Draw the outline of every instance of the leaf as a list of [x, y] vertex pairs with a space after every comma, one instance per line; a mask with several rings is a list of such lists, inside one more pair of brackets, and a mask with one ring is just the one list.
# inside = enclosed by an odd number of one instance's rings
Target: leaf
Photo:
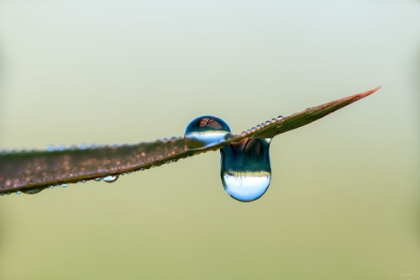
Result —
[[160, 140], [153, 142], [130, 145], [97, 146], [91, 147], [81, 146], [68, 149], [63, 149], [51, 151], [9, 152], [1, 152], [0, 157], [0, 195], [15, 192], [36, 193], [46, 188], [61, 185], [110, 176], [117, 176], [123, 173], [129, 173], [136, 171], [143, 170], [169, 163], [212, 150], [217, 150], [228, 144], [237, 142], [244, 138], [272, 138], [282, 133], [304, 126], [375, 92], [379, 87], [369, 91], [344, 98], [311, 108], [284, 118], [277, 118], [262, 124], [214, 146], [197, 149], [189, 149], [185, 144], [183, 138], [175, 138]]

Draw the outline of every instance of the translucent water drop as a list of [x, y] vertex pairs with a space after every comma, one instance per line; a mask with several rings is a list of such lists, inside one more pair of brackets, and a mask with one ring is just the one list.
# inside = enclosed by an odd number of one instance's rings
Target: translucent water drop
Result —
[[103, 177], [103, 180], [108, 183], [112, 183], [116, 181], [118, 179], [118, 175], [109, 175], [105, 177]]
[[64, 183], [60, 185], [64, 188], [67, 187], [67, 183]]
[[103, 179], [100, 177], [98, 177], [93, 180], [97, 181], [101, 181]]
[[193, 149], [206, 147], [218, 144], [228, 139], [232, 136], [231, 131], [229, 127], [226, 122], [219, 118], [214, 116], [207, 115], [199, 117], [191, 121], [187, 126], [185, 130], [184, 137], [185, 142], [188, 147]]
[[46, 147], [46, 151], [49, 152], [53, 152], [55, 149], [56, 148], [52, 145], [50, 145]]
[[40, 192], [45, 189], [43, 188], [35, 188], [33, 189], [23, 189], [22, 192], [26, 194], [35, 194]]
[[79, 145], [79, 149], [84, 150], [88, 148], [88, 145], [84, 143], [83, 143]]
[[277, 120], [281, 120], [285, 118], [281, 115], [280, 114], [277, 118]]
[[59, 151], [64, 151], [66, 149], [65, 145], [61, 144], [57, 146], [56, 150]]
[[17, 195], [21, 194], [21, 191], [17, 191], [16, 193]]
[[221, 177], [224, 188], [231, 197], [239, 201], [248, 202], [256, 200], [262, 196], [267, 190], [270, 184], [271, 178], [271, 167], [269, 153], [269, 142], [265, 139], [251, 139], [245, 138], [239, 142], [228, 145], [221, 149]]

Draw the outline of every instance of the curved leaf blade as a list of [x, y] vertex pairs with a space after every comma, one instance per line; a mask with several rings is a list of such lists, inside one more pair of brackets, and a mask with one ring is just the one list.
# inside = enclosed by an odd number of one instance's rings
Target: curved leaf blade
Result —
[[20, 191], [29, 192], [43, 189], [47, 187], [100, 178], [110, 175], [118, 175], [146, 169], [175, 161], [212, 150], [217, 150], [228, 144], [239, 141], [244, 138], [272, 138], [280, 134], [300, 127], [315, 121], [354, 102], [370, 95], [381, 87], [340, 99], [314, 107], [281, 119], [275, 119], [262, 125], [259, 129], [254, 128], [242, 133], [214, 146], [191, 150], [185, 144], [183, 138], [172, 138], [168, 140], [158, 140], [154, 142], [129, 145], [100, 146], [88, 148], [68, 149], [58, 151], [6, 152], [0, 153], [0, 194], [6, 194]]

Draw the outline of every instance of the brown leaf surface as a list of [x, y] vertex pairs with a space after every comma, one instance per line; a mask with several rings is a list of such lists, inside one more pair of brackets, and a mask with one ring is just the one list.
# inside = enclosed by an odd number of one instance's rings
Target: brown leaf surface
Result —
[[147, 169], [212, 150], [217, 150], [226, 145], [239, 141], [244, 138], [272, 138], [282, 133], [304, 126], [371, 94], [381, 88], [379, 87], [369, 91], [340, 99], [311, 108], [284, 118], [279, 118], [268, 121], [262, 125], [242, 133], [214, 146], [191, 150], [185, 145], [183, 138], [172, 138], [168, 140], [160, 140], [153, 142], [130, 145], [97, 146], [84, 148], [66, 149], [58, 151], [39, 151], [11, 153], [7, 152], [0, 153], [0, 195], [20, 191], [26, 193], [36, 193], [48, 187], [104, 177], [110, 175], [118, 176], [123, 173]]

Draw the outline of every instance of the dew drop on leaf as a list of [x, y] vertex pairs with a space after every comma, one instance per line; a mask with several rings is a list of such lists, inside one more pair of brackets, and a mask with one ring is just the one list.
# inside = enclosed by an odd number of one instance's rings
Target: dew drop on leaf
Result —
[[207, 116], [202, 116], [195, 119], [190, 122], [185, 129], [184, 138], [186, 144], [190, 149], [202, 148], [218, 144], [228, 139], [232, 136], [231, 131], [227, 123], [218, 117], [206, 115]]
[[117, 180], [119, 176], [117, 175], [109, 175], [104, 177], [103, 176], [103, 181], [108, 183], [112, 183], [116, 181]]
[[245, 138], [239, 142], [228, 145], [221, 149], [221, 178], [225, 191], [233, 198], [242, 202], [248, 202], [256, 200], [262, 196], [267, 190], [271, 181], [271, 167], [269, 153], [269, 146], [271, 139], [251, 139]]
[[31, 189], [25, 189], [21, 190], [23, 193], [28, 194], [36, 194], [42, 191], [43, 190], [45, 189], [43, 188], [35, 188]]

